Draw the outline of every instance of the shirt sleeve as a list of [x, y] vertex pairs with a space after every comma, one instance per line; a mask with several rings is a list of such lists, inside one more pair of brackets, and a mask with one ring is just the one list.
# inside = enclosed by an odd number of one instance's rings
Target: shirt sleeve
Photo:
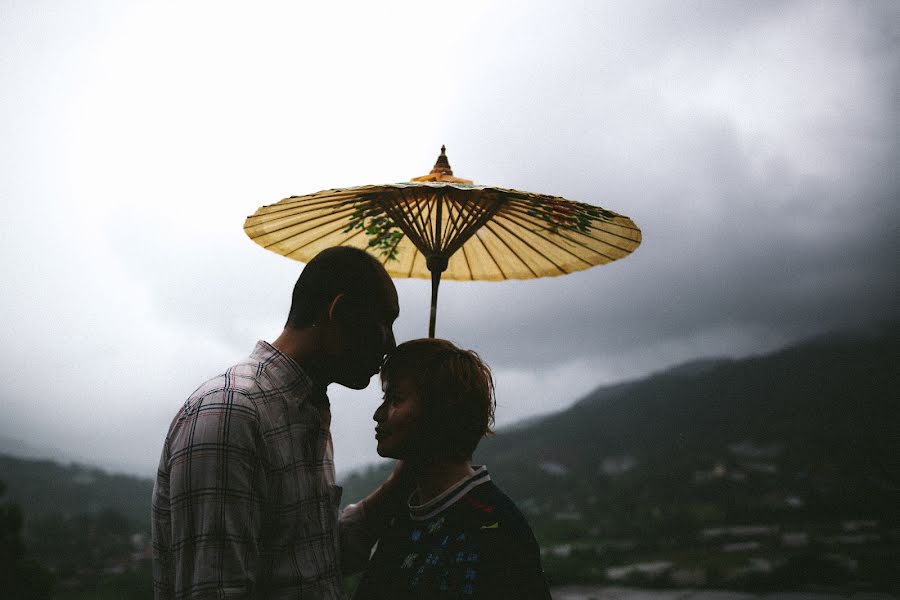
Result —
[[376, 541], [366, 514], [364, 500], [354, 504], [348, 505], [342, 512], [339, 519], [341, 563], [343, 572], [346, 576], [360, 571], [366, 566], [371, 554], [372, 547]]
[[245, 396], [233, 390], [226, 389], [187, 403], [171, 429], [167, 439], [154, 496], [154, 511], [161, 514], [154, 533], [160, 567], [154, 569], [156, 599], [174, 597], [187, 600], [252, 598], [264, 580], [260, 555], [263, 510], [266, 494], [264, 458], [255, 407]]
[[162, 451], [158, 470], [152, 493], [151, 510], [152, 563], [154, 596], [156, 600], [174, 600], [174, 574], [172, 542], [171, 537], [171, 519], [168, 464], [169, 458], [168, 443], [165, 443]]

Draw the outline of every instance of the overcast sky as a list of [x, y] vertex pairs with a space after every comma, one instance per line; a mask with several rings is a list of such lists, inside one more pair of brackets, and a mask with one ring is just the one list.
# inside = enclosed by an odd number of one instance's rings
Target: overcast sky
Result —
[[[293, 283], [303, 265], [261, 249], [243, 234], [243, 220], [261, 205], [326, 188], [403, 181], [428, 172], [444, 143], [456, 175], [480, 183], [553, 194], [602, 206], [631, 217], [643, 231], [643, 245], [624, 260], [564, 277], [503, 283], [443, 283], [436, 333], [480, 352], [494, 369], [498, 383], [498, 424], [566, 407], [596, 386], [645, 374], [696, 357], [760, 353], [821, 332], [898, 317], [900, 225], [900, 2], [412, 2], [404, 3], [54, 2], [0, 0], [0, 200], [2, 204], [1, 435], [7, 446], [57, 449], [71, 459], [152, 476], [169, 420], [199, 383], [249, 354], [258, 339], [274, 340], [282, 328]], [[338, 474], [376, 459], [371, 417], [381, 393], [374, 383], [364, 392], [330, 387]], [[399, 340], [426, 335], [429, 282], [397, 280], [402, 310], [395, 329]]]

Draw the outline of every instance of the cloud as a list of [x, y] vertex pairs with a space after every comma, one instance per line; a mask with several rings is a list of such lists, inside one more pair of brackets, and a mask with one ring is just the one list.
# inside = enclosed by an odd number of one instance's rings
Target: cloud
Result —
[[[898, 3], [644, 4], [601, 3], [555, 4], [458, 3], [453, 10], [413, 3], [390, 9], [363, 4], [348, 9], [275, 3], [249, 11], [198, 2], [172, 7], [98, 2], [83, 10], [15, 6], [0, 26], [0, 86], [13, 91], [0, 98], [0, 194], [5, 210], [0, 260], [6, 284], [1, 300], [5, 421], [0, 434], [69, 449], [79, 458], [152, 473], [167, 422], [193, 388], [280, 331], [300, 264], [268, 253], [243, 236], [243, 219], [260, 205], [329, 187], [398, 181], [428, 172], [442, 142], [458, 175], [483, 183], [561, 195], [626, 213], [643, 229], [644, 243], [632, 256], [608, 265], [559, 278], [498, 283], [442, 283], [437, 332], [481, 353], [497, 373], [501, 423], [564, 407], [595, 385], [637, 376], [695, 356], [755, 354], [828, 329], [898, 318], [898, 104]], [[331, 387], [339, 468], [371, 460], [370, 417], [379, 395], [375, 385], [361, 394]], [[429, 282], [400, 280], [399, 340], [427, 333]]]

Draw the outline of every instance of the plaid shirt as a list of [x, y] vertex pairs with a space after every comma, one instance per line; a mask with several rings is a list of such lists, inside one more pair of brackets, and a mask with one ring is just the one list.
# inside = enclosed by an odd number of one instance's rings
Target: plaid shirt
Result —
[[[343, 599], [339, 536], [347, 537], [356, 527], [337, 520], [341, 488], [335, 484], [329, 402], [324, 394], [317, 396], [299, 365], [266, 342], [260, 341], [249, 358], [199, 387], [174, 418], [164, 444], [152, 498], [153, 571], [155, 597], [159, 600], [246, 598]], [[368, 539], [354, 545], [365, 560]], [[360, 522], [363, 511], [354, 509], [352, 521]]]

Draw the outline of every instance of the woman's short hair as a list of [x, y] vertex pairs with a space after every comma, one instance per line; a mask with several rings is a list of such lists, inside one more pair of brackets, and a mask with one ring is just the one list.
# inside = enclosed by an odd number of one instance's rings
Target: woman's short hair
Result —
[[408, 379], [416, 390], [423, 408], [423, 424], [436, 456], [469, 459], [483, 436], [493, 433], [494, 416], [496, 403], [493, 377], [489, 368], [476, 352], [459, 348], [446, 339], [424, 338], [406, 342], [398, 346], [388, 354], [381, 371], [381, 381], [395, 381], [402, 378]]

